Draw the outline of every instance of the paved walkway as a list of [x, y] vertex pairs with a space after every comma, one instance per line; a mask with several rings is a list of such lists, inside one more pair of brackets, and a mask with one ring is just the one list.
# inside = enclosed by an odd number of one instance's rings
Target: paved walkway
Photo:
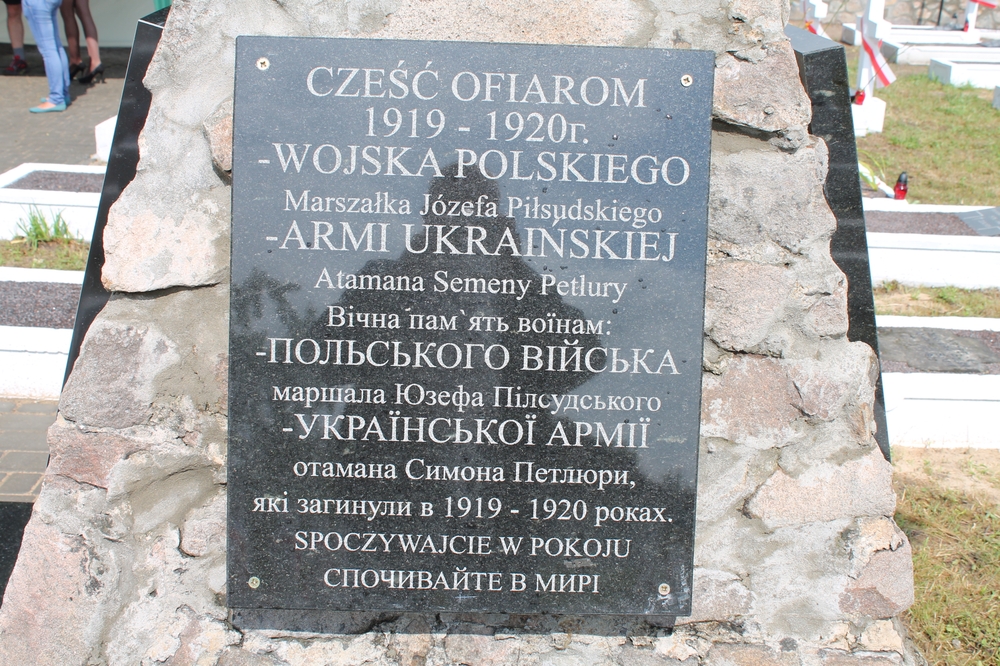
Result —
[[[123, 86], [128, 49], [102, 49], [102, 56], [109, 72], [105, 83], [86, 86], [73, 81], [70, 91], [73, 102], [63, 113], [32, 114], [27, 110], [48, 94], [47, 80], [38, 53], [28, 53], [28, 61], [31, 67], [29, 76], [0, 76], [0, 143], [0, 173], [26, 162], [41, 162], [63, 164], [92, 164], [91, 157], [96, 151], [93, 126], [117, 114]], [[0, 50], [0, 67], [5, 67], [9, 61], [9, 45]]]
[[42, 476], [48, 460], [48, 446], [46, 440], [46, 431], [56, 418], [57, 402], [20, 401], [0, 399], [0, 441], [2, 445], [2, 455], [0, 459], [0, 502], [33, 502], [37, 496]]

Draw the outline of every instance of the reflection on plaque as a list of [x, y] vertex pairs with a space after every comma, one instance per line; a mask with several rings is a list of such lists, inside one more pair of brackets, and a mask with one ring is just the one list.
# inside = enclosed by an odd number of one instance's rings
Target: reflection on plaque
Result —
[[241, 37], [238, 41], [234, 134], [229, 459], [229, 605], [239, 608], [682, 615], [690, 613], [699, 421], [713, 55], [707, 52], [427, 42]]

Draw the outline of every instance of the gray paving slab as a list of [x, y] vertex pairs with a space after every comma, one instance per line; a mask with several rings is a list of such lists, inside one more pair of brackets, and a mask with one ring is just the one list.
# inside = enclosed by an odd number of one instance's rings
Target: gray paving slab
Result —
[[8, 400], [1, 404], [10, 405], [10, 409], [0, 410], [0, 453], [9, 450], [25, 450], [3, 445], [5, 435], [13, 435], [18, 433], [39, 434], [44, 435], [50, 425], [55, 421], [58, 405], [57, 401]]
[[[30, 494], [28, 495], [17, 495], [0, 493], [0, 503], [19, 504], [29, 503], [28, 504], [33, 503], [35, 496]], [[37, 495], [36, 491], [35, 495]]]
[[49, 457], [47, 452], [33, 451], [7, 451], [0, 458], [0, 473], [24, 472], [37, 473], [44, 472]]
[[[126, 73], [130, 49], [125, 47], [107, 47], [102, 45], [100, 50], [102, 62], [105, 66], [105, 73], [107, 78], [123, 79]], [[43, 59], [35, 46], [28, 44], [26, 48], [26, 60], [29, 66], [27, 76], [45, 78], [44, 64]], [[10, 61], [12, 50], [9, 42], [0, 43], [0, 62], [5, 67]], [[86, 52], [83, 59], [87, 59]]]
[[15, 411], [10, 413], [0, 414], [0, 432], [15, 431], [31, 431], [46, 428], [54, 421], [54, 417], [47, 414], [20, 413]]
[[7, 451], [11, 450], [20, 451], [41, 451], [48, 452], [47, 435], [47, 428], [27, 431], [16, 431], [0, 432], [0, 451]]
[[40, 482], [48, 460], [49, 452], [46, 437], [48, 427], [55, 421], [58, 403], [51, 401], [7, 401], [0, 402], [0, 502], [33, 502], [37, 495]]
[[[54, 418], [58, 410], [58, 403], [45, 401], [43, 402], [23, 402], [17, 405], [17, 412], [24, 414], [43, 414], [50, 415]], [[13, 403], [10, 403], [12, 406], [11, 410], [13, 410]]]
[[[12, 473], [6, 475], [0, 482], [0, 494], [16, 496], [21, 496], [21, 501], [32, 501], [37, 494], [36, 489], [40, 482], [42, 477], [42, 473]], [[25, 499], [31, 496], [30, 500]]]

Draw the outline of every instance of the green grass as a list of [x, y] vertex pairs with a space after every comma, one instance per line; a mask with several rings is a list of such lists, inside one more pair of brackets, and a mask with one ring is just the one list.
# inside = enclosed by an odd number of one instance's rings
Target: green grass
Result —
[[[1000, 179], [996, 176], [1000, 167], [1000, 111], [992, 108], [992, 90], [948, 86], [932, 80], [924, 73], [906, 74], [916, 68], [891, 65], [899, 76], [891, 86], [876, 91], [875, 96], [887, 101], [884, 132], [858, 138], [859, 159], [867, 163], [890, 185], [894, 184], [900, 172], [906, 171], [909, 179], [909, 200], [913, 202], [974, 205], [1000, 205]], [[849, 56], [849, 63], [857, 58]]]
[[1000, 318], [1000, 289], [969, 290], [952, 287], [912, 287], [901, 285], [897, 282], [891, 281], [878, 286], [873, 289], [877, 314], [924, 316], [952, 316]]
[[912, 542], [916, 601], [904, 618], [913, 639], [931, 664], [946, 664], [960, 666], [986, 666], [1000, 663], [1000, 514], [996, 505], [953, 490], [946, 490], [931, 483], [921, 484], [900, 483], [896, 520]]
[[32, 206], [29, 210], [27, 219], [22, 218], [17, 225], [20, 236], [10, 241], [0, 241], [0, 266], [30, 268], [42, 268], [68, 270], [84, 270], [88, 259], [90, 245], [73, 236], [61, 213], [57, 213], [51, 225], [39, 208]]
[[40, 241], [34, 246], [23, 238], [10, 241], [0, 241], [0, 266], [30, 268], [42, 268], [68, 270], [85, 270], [90, 244], [78, 240]]
[[69, 231], [67, 222], [63, 218], [61, 212], [57, 213], [51, 225], [42, 211], [37, 206], [30, 206], [27, 220], [23, 218], [18, 223], [17, 228], [25, 242], [29, 243], [33, 249], [37, 249], [39, 242], [65, 241], [76, 240]]

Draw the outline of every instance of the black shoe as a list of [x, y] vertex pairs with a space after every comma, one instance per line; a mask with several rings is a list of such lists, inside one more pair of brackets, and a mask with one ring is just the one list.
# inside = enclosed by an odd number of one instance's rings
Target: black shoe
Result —
[[84, 66], [82, 62], [77, 64], [73, 64], [69, 66], [69, 77], [71, 81], [77, 76], [75, 75], [85, 72]]
[[88, 84], [94, 81], [104, 82], [105, 78], [104, 73], [105, 69], [103, 63], [101, 63], [87, 74], [79, 77], [78, 81], [82, 84]]

